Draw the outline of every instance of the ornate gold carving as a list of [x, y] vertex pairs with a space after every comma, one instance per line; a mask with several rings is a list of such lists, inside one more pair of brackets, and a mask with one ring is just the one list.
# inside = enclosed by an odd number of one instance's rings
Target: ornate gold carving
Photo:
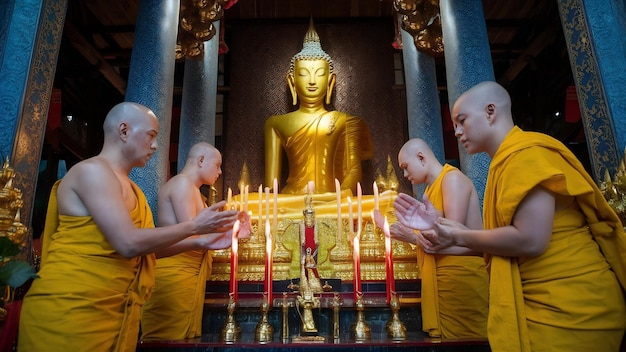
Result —
[[421, 51], [435, 57], [442, 56], [444, 51], [443, 40], [439, 8], [439, 1], [435, 0], [394, 0], [394, 7], [402, 17], [401, 22], [401, 27], [413, 37], [416, 48]]

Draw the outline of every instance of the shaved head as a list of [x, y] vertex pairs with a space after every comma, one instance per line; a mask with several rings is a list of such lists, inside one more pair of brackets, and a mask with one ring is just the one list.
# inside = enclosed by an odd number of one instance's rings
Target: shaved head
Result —
[[157, 119], [154, 113], [148, 108], [140, 104], [131, 102], [123, 102], [114, 106], [107, 115], [104, 122], [103, 127], [105, 138], [116, 135], [120, 124], [125, 122], [132, 125], [138, 122], [153, 122], [149, 120], [153, 120], [156, 121]]
[[471, 104], [476, 108], [483, 109], [490, 104], [493, 104], [497, 107], [501, 114], [511, 116], [511, 101], [510, 96], [504, 87], [497, 83], [492, 81], [485, 81], [474, 86], [461, 95], [457, 100], [454, 105], [460, 105]]
[[212, 145], [208, 143], [204, 142], [200, 142], [193, 145], [188, 154], [187, 158], [187, 162], [195, 162], [198, 158], [203, 157], [209, 158], [221, 155], [219, 151]]
[[399, 155], [399, 160], [401, 155], [415, 155], [420, 152], [421, 152], [429, 156], [434, 158], [434, 155], [431, 149], [425, 141], [419, 138], [413, 138], [406, 142], [400, 150]]

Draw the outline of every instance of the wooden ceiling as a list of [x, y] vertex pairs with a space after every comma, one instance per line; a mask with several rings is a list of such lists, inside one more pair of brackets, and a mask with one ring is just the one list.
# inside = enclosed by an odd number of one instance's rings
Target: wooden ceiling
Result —
[[[68, 8], [55, 85], [63, 93], [63, 109], [87, 116], [98, 115], [102, 119], [108, 107], [122, 99], [125, 92], [133, 40], [134, 27], [139, 7], [139, 0], [69, 0]], [[556, 1], [534, 0], [482, 0], [496, 79], [508, 88], [513, 95], [523, 97], [533, 97], [537, 91], [550, 92], [551, 96], [540, 99], [547, 105], [535, 108], [536, 114], [544, 114], [559, 107], [563, 103], [567, 86], [572, 84], [572, 78], [560, 23]], [[395, 16], [392, 0], [240, 0], [224, 13], [225, 23], [239, 23], [246, 20], [286, 20], [307, 18], [312, 15], [314, 19], [349, 19], [387, 17]], [[91, 103], [107, 106], [101, 112], [86, 108], [90, 101], [85, 99], [85, 91], [97, 93]], [[441, 89], [445, 92], [445, 75], [438, 76]], [[442, 59], [437, 59], [438, 70], [445, 70]], [[540, 126], [544, 122], [540, 120], [532, 123]], [[180, 93], [180, 87], [175, 87], [175, 92]]]

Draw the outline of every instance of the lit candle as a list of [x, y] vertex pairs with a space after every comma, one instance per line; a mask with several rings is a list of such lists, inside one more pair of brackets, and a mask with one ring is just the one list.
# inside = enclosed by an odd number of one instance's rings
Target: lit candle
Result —
[[278, 203], [277, 199], [278, 195], [278, 182], [276, 178], [275, 178], [273, 182], [273, 192], [274, 200], [273, 217], [272, 228], [273, 228], [275, 232], [278, 226], [277, 222], [278, 214]]
[[387, 280], [386, 289], [386, 294], [387, 304], [391, 304], [391, 297], [392, 293], [395, 293], [395, 283], [393, 263], [392, 246], [389, 224], [387, 218], [385, 216], [383, 227], [383, 231], [385, 235], [386, 269], [386, 282]]
[[266, 222], [266, 228], [265, 232], [266, 236], [266, 251], [265, 270], [264, 293], [268, 295], [269, 302], [271, 302], [272, 292], [272, 285], [273, 255], [273, 243], [271, 234], [270, 229], [269, 218]]
[[361, 182], [357, 182], [357, 234], [360, 235], [362, 231], [362, 189], [360, 183]]
[[237, 280], [238, 272], [238, 234], [240, 226], [240, 221], [236, 220], [235, 224], [234, 224], [232, 233], [231, 256], [231, 263], [230, 284], [230, 292], [233, 298], [234, 302], [237, 302], [238, 296], [238, 284]]
[[338, 246], [341, 241], [342, 233], [342, 214], [341, 205], [342, 207], [341, 199], [341, 195], [340, 184], [338, 180], [339, 179], [335, 179], [336, 194], [337, 204], [337, 238], [336, 242]]
[[354, 233], [352, 203], [351, 199], [349, 196], [347, 199], [348, 205], [348, 209], [349, 229], [350, 239], [353, 243], [353, 249], [354, 271], [354, 298], [356, 303], [358, 296], [362, 294], [361, 284], [360, 263], [360, 235], [358, 232], [355, 236]]
[[232, 209], [232, 190], [229, 186], [227, 193], [227, 200], [226, 209], [228, 210]]
[[243, 211], [244, 209], [244, 187], [243, 183], [240, 183], [239, 186], [239, 196], [240, 196], [238, 204], [237, 210]]
[[376, 182], [373, 182], [374, 208], [375, 210], [379, 210], [379, 191]]

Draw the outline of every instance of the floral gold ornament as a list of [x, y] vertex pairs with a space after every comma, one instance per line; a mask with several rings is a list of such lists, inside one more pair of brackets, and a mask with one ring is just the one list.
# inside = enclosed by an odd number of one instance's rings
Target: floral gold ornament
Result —
[[0, 292], [5, 293], [0, 300], [0, 321], [4, 320], [6, 313], [4, 306], [13, 300], [13, 290], [18, 287], [22, 286], [28, 279], [37, 277], [35, 269], [26, 262], [20, 259], [20, 256], [27, 247], [26, 242], [27, 227], [21, 223], [20, 212], [23, 203], [21, 190], [13, 186], [13, 180], [15, 176], [15, 171], [9, 164], [9, 159], [7, 158], [0, 173]]

